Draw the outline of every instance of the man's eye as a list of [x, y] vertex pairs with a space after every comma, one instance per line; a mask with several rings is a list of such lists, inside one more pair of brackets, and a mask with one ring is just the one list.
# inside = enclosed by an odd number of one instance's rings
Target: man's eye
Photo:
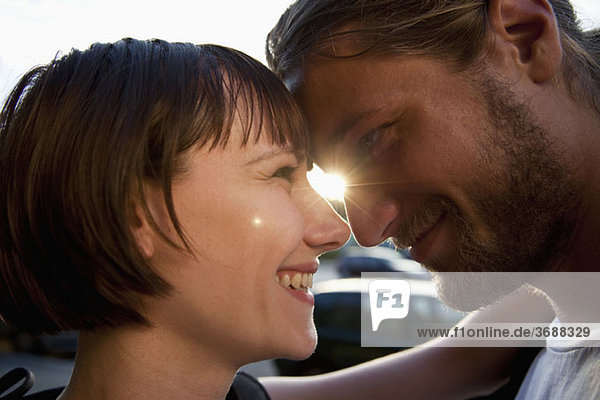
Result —
[[366, 134], [360, 138], [358, 144], [359, 152], [366, 156], [377, 157], [378, 154], [385, 150], [386, 145], [389, 141], [389, 136], [388, 132], [397, 121], [390, 121], [379, 126]]
[[291, 183], [293, 183], [296, 177], [296, 171], [298, 170], [298, 166], [287, 166], [279, 168], [278, 168], [272, 177], [277, 178], [282, 178], [286, 180]]
[[371, 153], [376, 146], [382, 133], [382, 129], [377, 129], [365, 135], [360, 139], [359, 143], [361, 150], [367, 153]]

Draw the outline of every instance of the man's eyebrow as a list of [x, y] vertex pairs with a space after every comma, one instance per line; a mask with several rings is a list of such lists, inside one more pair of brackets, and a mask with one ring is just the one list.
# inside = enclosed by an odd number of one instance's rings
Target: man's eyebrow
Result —
[[343, 139], [345, 135], [357, 125], [370, 118], [382, 110], [385, 106], [382, 106], [375, 109], [365, 111], [359, 113], [355, 113], [351, 116], [342, 122], [339, 129], [337, 130], [327, 139], [326, 144], [328, 146], [335, 146]]

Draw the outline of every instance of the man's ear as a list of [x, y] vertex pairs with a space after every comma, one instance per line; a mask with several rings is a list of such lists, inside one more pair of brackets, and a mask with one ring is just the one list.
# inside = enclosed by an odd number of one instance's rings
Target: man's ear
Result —
[[528, 76], [533, 82], [541, 83], [552, 79], [560, 68], [562, 56], [562, 48], [560, 42], [560, 36], [554, 12], [548, 0], [489, 0], [489, 16], [494, 35], [494, 57], [501, 57], [501, 61], [505, 64], [511, 63]]

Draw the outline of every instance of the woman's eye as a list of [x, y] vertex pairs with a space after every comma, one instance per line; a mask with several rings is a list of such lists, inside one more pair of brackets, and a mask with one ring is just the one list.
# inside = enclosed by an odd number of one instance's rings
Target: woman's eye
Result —
[[296, 172], [299, 168], [296, 166], [287, 166], [279, 168], [278, 168], [274, 174], [273, 173], [272, 177], [277, 178], [282, 178], [286, 180], [291, 183], [293, 183], [296, 176]]

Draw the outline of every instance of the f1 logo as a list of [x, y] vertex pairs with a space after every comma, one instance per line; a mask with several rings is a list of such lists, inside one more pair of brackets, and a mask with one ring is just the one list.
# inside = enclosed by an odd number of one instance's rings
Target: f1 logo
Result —
[[409, 310], [410, 290], [410, 286], [408, 282], [404, 280], [389, 280], [381, 279], [379, 280], [374, 280], [369, 283], [369, 295], [372, 325], [372, 330], [377, 331], [381, 322], [386, 319], [401, 319], [406, 317]]

